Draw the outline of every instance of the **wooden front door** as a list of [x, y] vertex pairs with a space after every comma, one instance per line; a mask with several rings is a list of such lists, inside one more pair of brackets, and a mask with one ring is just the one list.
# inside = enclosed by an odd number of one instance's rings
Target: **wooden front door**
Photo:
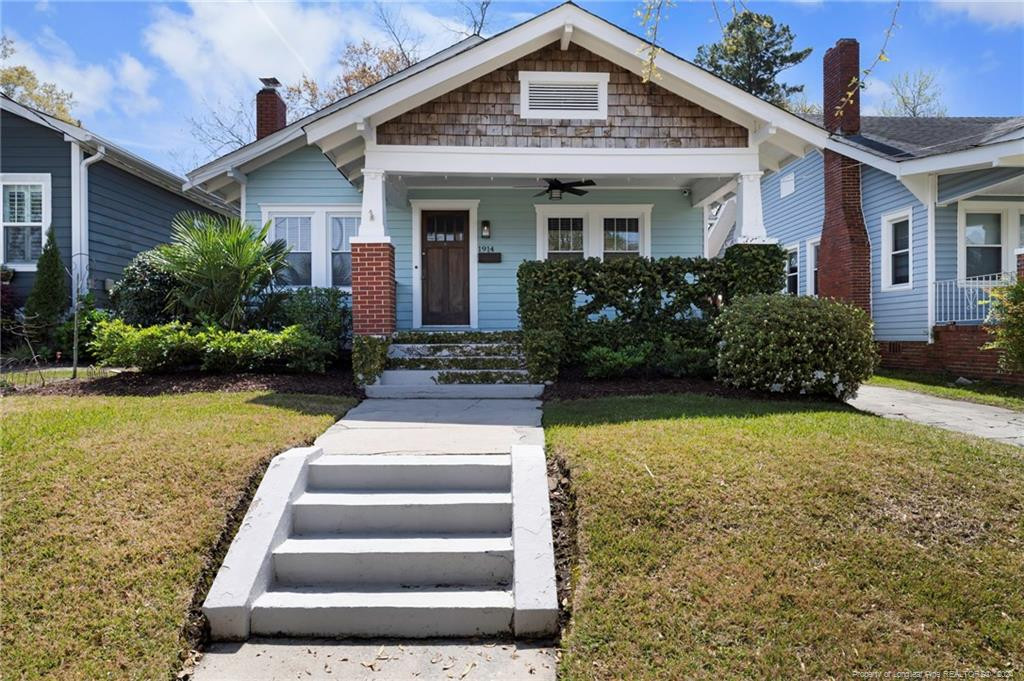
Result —
[[470, 325], [469, 285], [469, 211], [423, 211], [421, 216], [422, 230], [422, 324], [427, 325]]

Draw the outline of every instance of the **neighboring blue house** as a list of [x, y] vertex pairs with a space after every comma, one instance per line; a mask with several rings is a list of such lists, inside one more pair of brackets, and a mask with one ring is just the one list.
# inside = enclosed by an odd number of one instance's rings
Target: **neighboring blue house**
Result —
[[219, 199], [200, 190], [182, 190], [183, 179], [144, 160], [86, 130], [20, 104], [0, 94], [0, 184], [2, 188], [3, 211], [0, 226], [0, 264], [15, 273], [10, 285], [16, 302], [22, 303], [34, 283], [36, 266], [47, 232], [52, 226], [65, 266], [72, 275], [68, 281], [73, 290], [93, 292], [102, 304], [111, 285], [120, 277], [122, 269], [136, 254], [169, 240], [171, 218], [180, 211], [188, 210], [235, 214], [235, 210]]

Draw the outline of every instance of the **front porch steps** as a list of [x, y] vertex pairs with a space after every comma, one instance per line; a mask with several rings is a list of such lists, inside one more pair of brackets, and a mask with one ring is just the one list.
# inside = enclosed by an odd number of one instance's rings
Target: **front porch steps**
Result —
[[398, 333], [389, 349], [386, 369], [376, 383], [365, 388], [367, 396], [373, 398], [475, 398], [479, 399], [536, 398], [543, 393], [543, 385], [529, 383], [518, 331], [480, 332], [443, 332], [407, 331]]
[[291, 520], [288, 536], [271, 550], [272, 582], [251, 604], [250, 627], [251, 635], [400, 637], [507, 635], [513, 631], [514, 600], [513, 589], [514, 571], [511, 455], [323, 455], [307, 463], [305, 481], [290, 502]]

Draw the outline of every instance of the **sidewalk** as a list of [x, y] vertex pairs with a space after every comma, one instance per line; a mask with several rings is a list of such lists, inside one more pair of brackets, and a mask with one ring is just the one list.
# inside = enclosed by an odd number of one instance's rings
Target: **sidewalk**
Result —
[[1000, 442], [1024, 447], [1024, 414], [1003, 408], [947, 399], [910, 391], [874, 386], [861, 386], [857, 396], [847, 402], [854, 408], [888, 418], [903, 419]]

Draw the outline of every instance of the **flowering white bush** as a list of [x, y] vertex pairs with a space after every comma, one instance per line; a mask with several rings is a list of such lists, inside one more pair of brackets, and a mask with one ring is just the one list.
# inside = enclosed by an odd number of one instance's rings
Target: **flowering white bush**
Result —
[[872, 322], [863, 310], [847, 304], [825, 299], [774, 294], [749, 296], [735, 301], [725, 309], [715, 323], [715, 331], [719, 338], [718, 379], [730, 385], [775, 393], [826, 395], [844, 400], [854, 395], [862, 382], [871, 376], [878, 362], [878, 353], [872, 337]]

